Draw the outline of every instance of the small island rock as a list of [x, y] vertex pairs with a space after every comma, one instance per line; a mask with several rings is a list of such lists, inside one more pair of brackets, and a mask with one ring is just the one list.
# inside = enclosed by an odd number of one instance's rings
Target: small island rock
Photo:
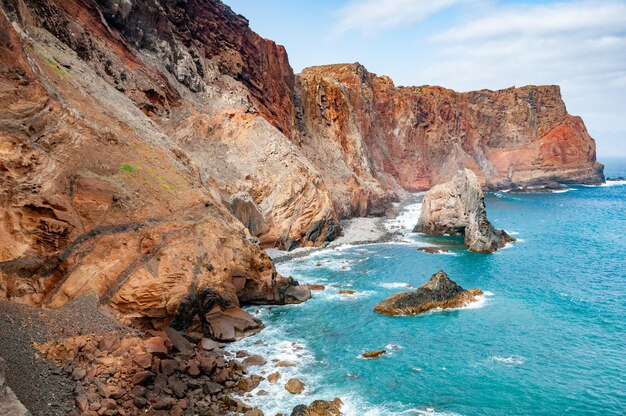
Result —
[[410, 315], [422, 313], [432, 309], [439, 308], [446, 309], [460, 307], [464, 306], [476, 300], [476, 296], [480, 295], [484, 292], [478, 289], [474, 289], [466, 290], [451, 280], [443, 270], [441, 270], [433, 275], [430, 280], [413, 292], [405, 292], [394, 294], [377, 304], [373, 311], [387, 315]]

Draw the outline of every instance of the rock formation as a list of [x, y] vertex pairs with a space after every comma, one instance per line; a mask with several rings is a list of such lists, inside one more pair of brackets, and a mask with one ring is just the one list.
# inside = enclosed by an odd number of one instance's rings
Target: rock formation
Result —
[[434, 235], [443, 235], [464, 236], [464, 241], [470, 251], [481, 252], [492, 252], [502, 247], [507, 243], [516, 240], [502, 230], [495, 229], [488, 220], [484, 200], [484, 196], [477, 177], [471, 170], [465, 169], [458, 172], [451, 181], [435, 186], [427, 192], [423, 202], [420, 217], [414, 231]]
[[339, 398], [335, 398], [335, 399], [331, 401], [317, 400], [313, 402], [308, 406], [304, 405], [299, 405], [293, 408], [291, 416], [342, 416], [341, 407], [343, 406], [343, 402]]
[[[602, 180], [601, 167], [595, 160], [595, 145], [580, 119], [567, 114], [557, 87], [534, 87], [460, 94], [438, 87], [396, 88], [388, 77], [375, 77], [358, 64], [315, 67], [294, 76], [284, 48], [252, 32], [246, 19], [216, 0], [142, 2], [127, 0], [3, 0], [0, 11], [0, 297], [34, 305], [59, 306], [91, 290], [125, 323], [158, 328], [194, 316], [194, 324], [212, 331], [202, 315], [216, 310], [199, 295], [209, 287], [221, 298], [218, 314], [246, 303], [286, 303], [306, 300], [309, 290], [278, 274], [261, 247], [291, 248], [324, 244], [340, 235], [339, 219], [357, 215], [380, 215], [407, 190], [425, 189], [448, 179], [461, 167], [470, 167], [487, 186], [529, 185], [547, 180], [594, 182]], [[252, 330], [246, 324], [231, 335], [235, 338]]]
[[[581, 119], [567, 113], [558, 86], [529, 86], [496, 91], [484, 90], [462, 93], [435, 86], [396, 87], [390, 78], [369, 73], [361, 64], [341, 64], [307, 68], [297, 78], [302, 97], [304, 119], [309, 135], [302, 147], [330, 185], [331, 192], [345, 194], [343, 201], [352, 201], [353, 211], [376, 213], [384, 203], [384, 195], [398, 195], [401, 190], [420, 191], [451, 179], [459, 169], [468, 168], [475, 172], [484, 186], [507, 189], [513, 185], [536, 185], [553, 180], [561, 182], [596, 183], [603, 181], [602, 166], [596, 162], [595, 143], [588, 133]], [[324, 166], [333, 168], [326, 175]]]
[[444, 271], [440, 271], [431, 276], [430, 280], [421, 286], [415, 292], [405, 292], [394, 294], [377, 304], [373, 311], [387, 315], [412, 315], [422, 313], [435, 308], [445, 309], [462, 307], [476, 300], [476, 296], [480, 295], [484, 292], [478, 289], [465, 290], [450, 279]]
[[30, 416], [30, 412], [26, 409], [6, 383], [5, 366], [4, 360], [0, 357], [0, 415], [13, 416]]

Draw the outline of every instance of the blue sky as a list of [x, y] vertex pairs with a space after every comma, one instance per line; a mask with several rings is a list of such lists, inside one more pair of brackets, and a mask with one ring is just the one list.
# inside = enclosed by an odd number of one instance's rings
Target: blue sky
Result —
[[255, 32], [286, 46], [293, 69], [297, 72], [308, 66], [344, 62], [360, 62], [372, 72], [390, 76], [397, 85], [440, 85], [462, 91], [485, 88], [496, 89], [533, 84], [560, 84], [569, 112], [583, 117], [592, 135], [597, 140], [599, 157], [626, 155], [626, 0], [572, 0], [568, 1], [526, 0], [330, 0], [303, 1], [255, 0], [224, 0], [234, 11], [247, 17]]

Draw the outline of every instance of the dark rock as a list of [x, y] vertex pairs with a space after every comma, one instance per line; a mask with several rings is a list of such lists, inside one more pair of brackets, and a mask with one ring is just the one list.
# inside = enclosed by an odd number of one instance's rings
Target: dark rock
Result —
[[426, 247], [420, 247], [416, 250], [432, 254], [436, 254], [449, 252], [449, 250], [445, 248], [441, 247], [433, 247], [430, 246]]
[[445, 272], [442, 270], [432, 276], [430, 280], [420, 287], [414, 292], [405, 292], [394, 294], [377, 304], [373, 311], [388, 315], [408, 315], [421, 313], [436, 308], [454, 308], [463, 306], [475, 300], [476, 296], [483, 293], [478, 289], [465, 290], [450, 279]]
[[246, 367], [257, 366], [261, 366], [265, 364], [266, 362], [265, 358], [259, 355], [253, 355], [243, 360], [243, 365]]

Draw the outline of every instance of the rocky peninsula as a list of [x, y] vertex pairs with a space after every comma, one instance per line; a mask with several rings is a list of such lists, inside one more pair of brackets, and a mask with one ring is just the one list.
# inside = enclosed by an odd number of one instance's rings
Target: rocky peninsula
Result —
[[415, 292], [405, 292], [394, 294], [379, 303], [375, 306], [374, 311], [386, 315], [413, 315], [422, 313], [434, 309], [446, 309], [463, 307], [472, 302], [476, 301], [476, 297], [484, 293], [479, 289], [474, 289], [466, 290], [451, 280], [443, 270], [441, 270], [431, 276], [430, 280], [421, 286]]

